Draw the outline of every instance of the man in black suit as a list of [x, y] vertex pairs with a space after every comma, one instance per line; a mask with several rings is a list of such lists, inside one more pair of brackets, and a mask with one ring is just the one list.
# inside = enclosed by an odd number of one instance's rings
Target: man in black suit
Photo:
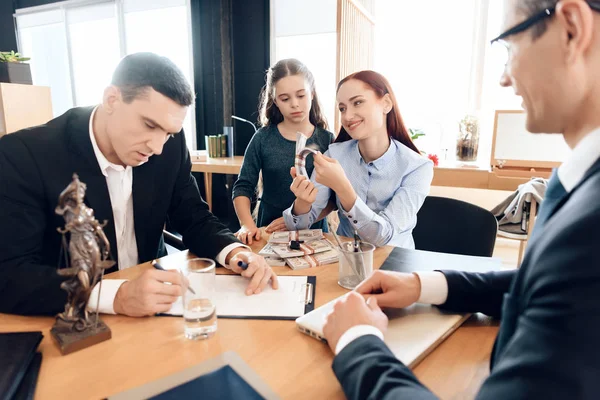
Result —
[[[270, 282], [277, 289], [277, 278], [263, 258], [254, 254], [236, 238], [208, 209], [191, 174], [191, 161], [181, 126], [194, 96], [181, 71], [169, 60], [151, 53], [137, 53], [125, 57], [116, 68], [111, 85], [105, 90], [101, 104], [96, 107], [72, 109], [47, 124], [4, 136], [0, 141], [0, 312], [23, 314], [55, 314], [64, 308], [67, 293], [59, 287], [64, 278], [57, 274], [61, 237], [57, 230], [65, 221], [54, 212], [59, 194], [70, 183], [74, 172], [87, 185], [86, 202], [95, 212], [98, 221], [109, 221], [104, 229], [110, 243], [112, 259], [118, 263], [110, 272], [167, 255], [161, 232], [167, 220], [182, 234], [184, 243], [198, 256], [216, 259], [218, 263], [250, 279], [246, 294], [258, 294]], [[146, 270], [137, 280], [104, 280], [99, 304], [95, 303], [98, 287], [93, 290], [88, 307], [103, 312], [142, 316], [168, 311], [171, 305], [182, 293], [183, 278], [174, 271]], [[247, 262], [249, 268], [242, 270], [238, 265], [239, 261]]]
[[523, 263], [518, 270], [487, 273], [471, 273], [452, 271], [405, 274], [378, 271], [357, 288], [357, 292], [370, 298], [366, 302], [360, 294], [352, 293], [346, 300], [337, 303], [324, 328], [324, 333], [335, 355], [333, 369], [349, 399], [428, 399], [436, 397], [419, 382], [409, 369], [394, 357], [381, 339], [387, 326], [387, 319], [379, 307], [402, 308], [417, 302], [438, 304], [440, 308], [462, 312], [480, 312], [501, 317], [499, 333], [492, 353], [491, 372], [476, 397], [480, 399], [563, 399], [598, 398], [600, 391], [600, 115], [600, 8], [600, 1], [566, 0], [505, 0], [505, 30], [494, 42], [507, 47], [507, 62], [501, 81], [501, 86], [510, 86], [522, 97], [527, 116], [527, 127], [530, 132], [561, 132], [573, 152], [550, 180]]

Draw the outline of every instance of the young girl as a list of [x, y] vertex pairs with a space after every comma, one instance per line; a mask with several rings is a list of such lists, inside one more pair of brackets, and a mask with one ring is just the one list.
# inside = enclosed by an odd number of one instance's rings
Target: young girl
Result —
[[341, 117], [342, 128], [335, 142], [324, 155], [316, 155], [314, 161], [314, 172], [310, 180], [302, 176], [296, 176], [295, 168], [290, 169], [294, 179], [291, 189], [296, 196], [295, 202], [283, 213], [287, 229], [301, 229], [309, 227], [326, 206], [332, 191], [335, 192], [340, 221], [338, 234], [351, 237], [357, 232], [361, 239], [377, 246], [391, 245], [409, 248], [414, 248], [412, 232], [417, 220], [416, 215], [429, 191], [433, 175], [433, 163], [421, 154], [413, 143], [403, 123], [395, 97], [387, 80], [378, 73], [371, 71], [361, 71], [344, 78], [337, 86], [337, 101]]
[[[246, 150], [242, 167], [238, 178], [233, 188], [233, 202], [241, 227], [236, 235], [243, 243], [252, 244], [253, 240], [260, 240], [260, 227], [268, 225], [267, 232], [286, 229], [281, 213], [294, 201], [295, 196], [290, 190], [292, 179], [289, 172], [295, 160], [296, 133], [301, 131], [308, 139], [306, 145], [325, 152], [334, 138], [333, 134], [327, 130], [327, 124], [323, 116], [316, 93], [313, 75], [302, 63], [295, 59], [286, 59], [278, 62], [268, 70], [265, 86], [261, 95], [260, 114], [261, 127], [252, 138]], [[262, 173], [263, 187], [256, 223], [253, 219], [251, 211], [251, 199], [256, 191], [260, 171]], [[311, 175], [313, 168], [313, 160], [310, 156], [306, 161], [307, 172]], [[313, 227], [321, 228], [322, 220]]]

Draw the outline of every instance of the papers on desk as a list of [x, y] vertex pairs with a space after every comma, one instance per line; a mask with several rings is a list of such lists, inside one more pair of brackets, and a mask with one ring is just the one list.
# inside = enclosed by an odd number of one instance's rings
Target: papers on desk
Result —
[[[313, 310], [314, 306], [314, 289], [317, 277], [299, 276], [278, 276], [279, 290], [273, 290], [269, 284], [260, 294], [246, 296], [245, 291], [249, 282], [246, 278], [235, 275], [216, 275], [215, 300], [217, 315], [220, 318], [273, 319], [293, 320]], [[165, 315], [183, 315], [183, 306], [181, 297]]]

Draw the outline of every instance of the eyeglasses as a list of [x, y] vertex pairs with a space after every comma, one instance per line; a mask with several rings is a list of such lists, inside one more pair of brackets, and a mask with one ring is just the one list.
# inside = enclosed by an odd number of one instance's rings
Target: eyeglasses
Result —
[[533, 16], [507, 30], [491, 41], [493, 56], [496, 62], [501, 62], [504, 67], [509, 62], [510, 50], [509, 44], [504, 40], [508, 37], [525, 31], [547, 18], [550, 18], [555, 12], [555, 7], [551, 7], [533, 15]]
[[[553, 16], [556, 10], [556, 7], [549, 7], [535, 14], [524, 21], [514, 26], [501, 34], [497, 37], [491, 40], [493, 52], [497, 54], [493, 57], [500, 61], [504, 61], [505, 66], [508, 62], [510, 54], [510, 49], [509, 44], [504, 40], [508, 37], [525, 31], [542, 21]], [[591, 9], [600, 13], [600, 1], [585, 1]]]
[[509, 29], [492, 40], [491, 41], [492, 46], [496, 42], [498, 42], [508, 37], [525, 31], [547, 18], [551, 17], [555, 12], [555, 7], [544, 9], [544, 10], [540, 12], [535, 14], [529, 18], [522, 22]]

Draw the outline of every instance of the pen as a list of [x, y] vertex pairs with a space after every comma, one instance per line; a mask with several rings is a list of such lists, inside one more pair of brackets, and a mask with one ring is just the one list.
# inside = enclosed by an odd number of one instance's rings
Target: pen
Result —
[[354, 232], [354, 252], [360, 252], [360, 238], [358, 235], [358, 233], [356, 229]]
[[[152, 264], [156, 269], [166, 271], [166, 269], [159, 264], [155, 259], [154, 261], [153, 259]], [[195, 295], [197, 293], [189, 286], [187, 286], [187, 288], [191, 293]], [[179, 272], [183, 275], [183, 274], [180, 270]]]
[[327, 220], [328, 219], [324, 219], [328, 231], [332, 233], [335, 240], [339, 248], [341, 253], [344, 257], [355, 274], [357, 276], [358, 276], [361, 281], [364, 279], [362, 273], [357, 269], [355, 265], [352, 261], [347, 253], [345, 252], [341, 242], [336, 232], [336, 231], [331, 229]]
[[241, 260], [240, 259], [237, 263], [237, 264], [242, 270], [246, 270], [248, 268], [248, 264], [245, 262]]

